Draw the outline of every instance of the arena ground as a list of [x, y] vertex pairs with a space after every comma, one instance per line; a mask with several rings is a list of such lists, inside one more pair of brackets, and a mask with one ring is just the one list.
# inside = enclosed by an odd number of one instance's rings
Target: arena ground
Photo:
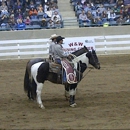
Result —
[[99, 56], [101, 64], [101, 70], [91, 70], [83, 80], [79, 83], [76, 97], [76, 101], [78, 105], [76, 108], [70, 108], [68, 105], [68, 101], [65, 100], [64, 93], [64, 89], [62, 85], [53, 84], [47, 81], [44, 86], [42, 93], [42, 97], [43, 103], [46, 108], [45, 110], [40, 109], [35, 102], [28, 100], [26, 95], [23, 90], [23, 81], [26, 63], [27, 63], [27, 60], [18, 60], [4, 61], [0, 61], [0, 129], [61, 129], [122, 129], [126, 129], [130, 128], [130, 55], [118, 55], [114, 56]]

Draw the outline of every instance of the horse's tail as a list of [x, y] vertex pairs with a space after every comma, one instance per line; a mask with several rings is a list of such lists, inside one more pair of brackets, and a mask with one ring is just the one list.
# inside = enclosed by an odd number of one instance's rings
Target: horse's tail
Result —
[[26, 66], [26, 68], [24, 78], [24, 91], [27, 92], [28, 92], [30, 87], [29, 74], [27, 68]]

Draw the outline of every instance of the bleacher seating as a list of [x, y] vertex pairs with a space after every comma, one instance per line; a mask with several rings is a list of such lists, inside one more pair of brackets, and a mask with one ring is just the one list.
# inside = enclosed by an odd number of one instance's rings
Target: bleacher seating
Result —
[[[88, 1], [82, 0], [70, 0], [71, 5], [72, 4], [74, 12], [75, 10], [75, 15], [77, 18], [78, 24], [79, 22], [79, 27], [94, 27], [105, 26], [103, 27], [111, 26], [128, 25], [130, 25], [130, 0], [129, 0], [129, 4], [127, 0], [127, 5], [125, 5], [123, 0], [105, 0], [92, 0]], [[89, 15], [88, 16], [88, 12], [89, 12], [91, 12], [91, 18], [89, 13]], [[85, 12], [85, 14], [82, 14], [83, 9]], [[80, 18], [79, 20], [79, 16], [80, 14]], [[104, 15], [103, 13], [104, 11]]]
[[[47, 26], [47, 22], [53, 17], [51, 16], [55, 13], [51, 10], [54, 8], [55, 10], [59, 10], [56, 8], [58, 7], [57, 5], [58, 1], [56, 0], [45, 0], [47, 1], [41, 0], [37, 0], [23, 1], [23, 3], [19, 0], [16, 1], [14, 0], [10, 1], [0, 1], [0, 31], [20, 30], [44, 29], [50, 29]], [[52, 15], [50, 16], [49, 17], [46, 13], [46, 10], [49, 8], [50, 11], [52, 11]], [[22, 20], [21, 27], [25, 24], [25, 28], [17, 28], [19, 27], [19, 23], [18, 20], [20, 19]], [[62, 15], [60, 13], [61, 21], [61, 27], [63, 27]], [[29, 20], [27, 22], [26, 19], [28, 16], [30, 20], [30, 23]], [[14, 23], [12, 23], [12, 18], [14, 21]], [[2, 16], [5, 15], [6, 15], [6, 17]], [[37, 9], [40, 8], [42, 9]], [[13, 18], [11, 17], [14, 16]], [[6, 25], [8, 24], [9, 26]]]

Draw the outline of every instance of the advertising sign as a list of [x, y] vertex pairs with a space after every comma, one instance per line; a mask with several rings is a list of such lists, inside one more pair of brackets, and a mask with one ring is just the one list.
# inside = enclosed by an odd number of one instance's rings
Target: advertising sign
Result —
[[80, 37], [75, 37], [71, 38], [65, 38], [64, 40], [63, 49], [64, 47], [64, 52], [67, 54], [69, 54], [84, 47], [85, 46], [90, 50], [94, 49], [95, 51], [95, 42], [94, 38]]

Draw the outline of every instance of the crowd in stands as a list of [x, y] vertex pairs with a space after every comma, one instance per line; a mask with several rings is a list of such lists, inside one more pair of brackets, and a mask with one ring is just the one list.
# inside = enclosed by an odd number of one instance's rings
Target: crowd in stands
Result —
[[130, 0], [73, 0], [69, 1], [71, 2], [74, 8], [75, 14], [79, 23], [79, 25], [80, 27], [85, 26], [89, 27], [90, 26], [104, 26], [121, 25], [130, 25]]
[[62, 17], [59, 11], [57, 4], [57, 0], [0, 0], [0, 30], [18, 30], [37, 29], [41, 29], [48, 28], [46, 29], [55, 28], [62, 28]]

